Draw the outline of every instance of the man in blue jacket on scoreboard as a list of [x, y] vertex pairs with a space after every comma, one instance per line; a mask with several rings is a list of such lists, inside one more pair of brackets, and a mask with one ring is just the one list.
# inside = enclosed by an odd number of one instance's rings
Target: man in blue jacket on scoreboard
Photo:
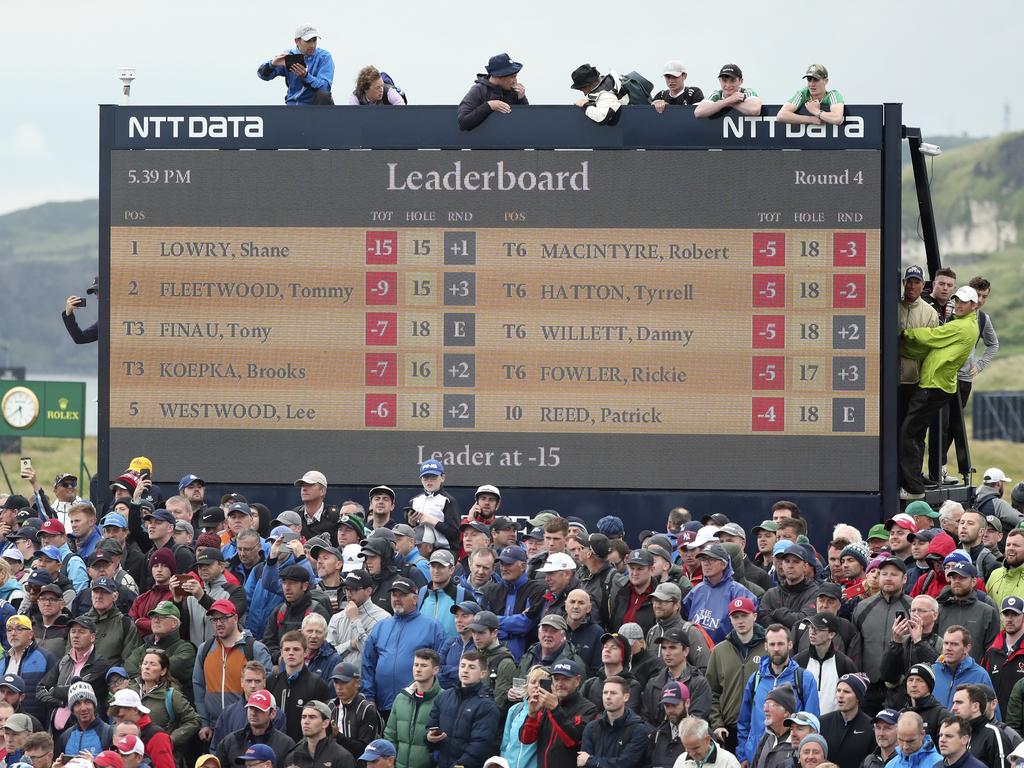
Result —
[[295, 47], [260, 65], [257, 71], [258, 76], [267, 82], [277, 77], [285, 77], [288, 87], [285, 101], [286, 105], [334, 105], [331, 89], [334, 73], [333, 56], [327, 51], [318, 47], [319, 34], [316, 28], [307, 24], [296, 28], [294, 40]]

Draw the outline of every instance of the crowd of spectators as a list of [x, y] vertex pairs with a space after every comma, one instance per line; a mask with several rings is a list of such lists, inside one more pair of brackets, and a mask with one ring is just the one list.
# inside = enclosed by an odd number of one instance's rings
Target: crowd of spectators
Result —
[[780, 499], [750, 531], [719, 512], [694, 521], [683, 507], [669, 511], [662, 531], [629, 531], [621, 518], [605, 515], [591, 531], [585, 521], [546, 510], [529, 517], [504, 515], [500, 488], [481, 485], [465, 515], [445, 487], [444, 465], [433, 459], [420, 465], [421, 493], [403, 503], [386, 484], [370, 488], [365, 502], [331, 503], [326, 476], [311, 469], [296, 480], [297, 505], [278, 513], [235, 492], [207, 500], [203, 477], [188, 472], [168, 499], [152, 484], [153, 464], [140, 455], [110, 485], [112, 500], [102, 510], [77, 495], [77, 477], [57, 476], [52, 499], [33, 473], [25, 477], [30, 494], [0, 497], [0, 525], [8, 543], [0, 555], [0, 756], [10, 768], [30, 757], [36, 767], [92, 754], [94, 765], [221, 768], [238, 761], [260, 768], [367, 765], [371, 768], [772, 768], [954, 766], [1001, 768], [1024, 756], [1024, 483], [1012, 488], [999, 468], [990, 468], [976, 499], [1000, 505], [995, 515], [948, 501], [937, 511], [920, 499], [866, 532], [841, 523], [823, 552], [816, 552], [797, 504]]
[[[649, 105], [662, 114], [668, 106], [695, 105], [696, 117], [710, 117], [729, 107], [745, 115], [761, 115], [762, 101], [756, 90], [745, 86], [742, 69], [734, 63], [724, 64], [717, 73], [719, 88], [706, 96], [701, 88], [687, 85], [688, 68], [680, 60], [669, 60], [662, 69], [665, 88], [656, 92], [652, 82], [635, 70], [623, 75], [611, 68], [601, 70], [587, 62], [571, 72], [571, 88], [583, 94], [575, 103], [595, 122], [609, 124], [617, 122], [620, 107], [627, 105]], [[334, 62], [330, 53], [319, 46], [319, 31], [311, 25], [303, 25], [295, 30], [293, 47], [262, 63], [257, 70], [258, 77], [267, 81], [284, 76], [287, 86], [285, 103], [289, 105], [333, 105]], [[492, 112], [507, 114], [515, 107], [528, 105], [525, 86], [517, 80], [523, 64], [513, 60], [507, 52], [491, 56], [460, 103], [457, 114], [458, 124], [462, 130], [471, 130], [481, 125]], [[838, 90], [830, 89], [828, 69], [822, 64], [811, 64], [803, 74], [804, 84], [781, 108], [776, 116], [781, 123], [842, 124], [844, 118], [844, 98]], [[355, 86], [344, 102], [349, 105], [401, 106], [408, 103], [408, 97], [389, 75], [370, 65], [360, 69], [355, 78]]]

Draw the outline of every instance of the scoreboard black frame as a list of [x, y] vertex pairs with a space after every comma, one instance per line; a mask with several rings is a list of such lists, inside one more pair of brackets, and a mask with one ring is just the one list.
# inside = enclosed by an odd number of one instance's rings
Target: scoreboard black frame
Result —
[[[729, 112], [709, 120], [696, 120], [690, 107], [673, 108], [659, 115], [652, 109], [628, 106], [615, 126], [594, 125], [575, 107], [533, 106], [493, 117], [472, 133], [457, 130], [454, 106], [412, 106], [394, 110], [249, 106], [100, 107], [99, 267], [101, 292], [99, 328], [111, 329], [110, 299], [113, 154], [117, 151], [178, 150], [238, 151], [323, 150], [642, 150], [665, 153], [679, 150], [801, 152], [874, 150], [881, 152], [881, 184], [878, 190], [881, 218], [881, 274], [879, 280], [880, 385], [877, 487], [867, 492], [834, 491], [791, 493], [785, 487], [732, 488], [727, 467], [699, 488], [637, 487], [624, 478], [620, 487], [531, 488], [528, 483], [504, 483], [502, 492], [517, 506], [508, 513], [528, 515], [552, 505], [564, 514], [578, 514], [592, 522], [603, 513], [619, 513], [630, 526], [660, 527], [669, 508], [682, 504], [696, 514], [719, 510], [748, 525], [767, 516], [771, 500], [792, 497], [823, 525], [844, 520], [872, 523], [898, 509], [895, 394], [897, 385], [897, 305], [899, 294], [901, 195], [901, 104], [846, 106], [846, 121], [840, 126], [786, 126], [773, 120], [777, 107], [765, 106], [762, 117], [745, 117]], [[100, 330], [98, 475], [101, 487], [122, 468], [111, 464], [111, 336]], [[283, 484], [265, 485], [256, 478], [236, 485], [271, 503], [294, 505], [294, 489]], [[471, 487], [490, 481], [485, 472], [458, 471], [448, 474], [457, 494], [471, 503]], [[200, 439], [193, 467], [156, 466], [156, 480], [165, 484], [204, 465]], [[343, 482], [330, 496], [361, 499], [367, 488]], [[383, 477], [380, 482], [415, 485], [415, 473], [406, 467], [401, 478]], [[297, 477], [309, 462], [300, 458], [295, 468]], [[130, 448], [136, 454], [146, 454], [145, 444]]]

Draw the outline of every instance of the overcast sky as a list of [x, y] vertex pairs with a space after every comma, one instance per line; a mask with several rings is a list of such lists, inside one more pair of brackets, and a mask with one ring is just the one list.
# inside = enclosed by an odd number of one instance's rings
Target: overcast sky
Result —
[[680, 57], [690, 69], [689, 83], [710, 91], [721, 63], [736, 62], [767, 103], [779, 103], [793, 94], [808, 63], [819, 62], [830, 68], [831, 82], [850, 103], [904, 102], [904, 121], [931, 134], [995, 135], [1003, 130], [1005, 105], [1011, 106], [1011, 129], [1024, 127], [1024, 107], [1019, 86], [1024, 5], [1018, 0], [972, 3], [865, 0], [855, 3], [793, 2], [707, 2], [645, 3], [563, 0], [524, 0], [496, 5], [465, 0], [305, 3], [300, 14], [289, 4], [259, 0], [180, 0], [176, 3], [45, 0], [38, 2], [3, 2], [3, 40], [8, 69], [0, 87], [4, 118], [0, 123], [0, 213], [48, 201], [80, 199], [97, 196], [98, 103], [120, 103], [119, 67], [136, 67], [133, 104], [281, 104], [285, 81], [261, 82], [255, 73], [259, 63], [287, 47], [298, 23], [316, 24], [336, 63], [335, 100], [349, 94], [356, 70], [370, 62], [389, 72], [417, 104], [456, 104], [491, 54], [506, 51], [525, 65], [520, 77], [533, 103], [568, 103], [575, 95], [568, 89], [570, 71], [584, 61], [625, 72], [636, 68], [655, 82], [665, 60]]

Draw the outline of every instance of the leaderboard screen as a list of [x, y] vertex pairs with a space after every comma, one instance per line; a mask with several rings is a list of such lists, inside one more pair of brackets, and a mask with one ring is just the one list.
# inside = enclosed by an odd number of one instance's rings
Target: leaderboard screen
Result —
[[434, 456], [446, 462], [451, 483], [624, 489], [703, 488], [877, 491], [879, 487], [881, 151], [529, 151], [291, 151], [115, 150], [110, 153], [109, 345], [109, 456], [114, 468], [143, 451], [159, 466], [187, 469], [197, 464], [226, 482], [289, 483], [307, 464], [324, 470], [332, 482], [362, 485], [415, 476], [415, 463]]

